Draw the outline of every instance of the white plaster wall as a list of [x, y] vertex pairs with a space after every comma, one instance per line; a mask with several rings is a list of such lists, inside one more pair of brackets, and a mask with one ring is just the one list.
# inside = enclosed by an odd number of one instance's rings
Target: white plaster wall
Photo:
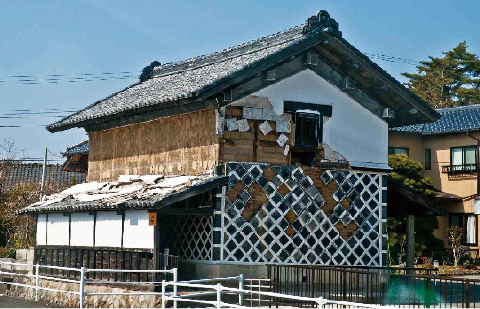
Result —
[[46, 218], [47, 220], [47, 215], [45, 214], [39, 214], [37, 218], [37, 223], [36, 240], [36, 244], [39, 245], [46, 245], [46, 233], [47, 223]]
[[117, 215], [116, 211], [99, 211], [96, 215], [95, 240], [95, 247], [121, 247], [122, 223], [122, 215]]
[[93, 246], [94, 216], [89, 214], [88, 212], [83, 212], [79, 213], [71, 213], [71, 229], [70, 246]]
[[124, 235], [123, 244], [125, 248], [132, 248], [153, 249], [154, 243], [154, 226], [149, 226], [148, 217], [148, 210], [129, 210], [125, 212]]
[[332, 117], [324, 124], [323, 139], [332, 149], [339, 152], [350, 162], [356, 162], [387, 163], [388, 149], [388, 124], [339, 89], [310, 70], [304, 70], [293, 76], [272, 85], [261, 90], [253, 95], [268, 97], [277, 114], [282, 114], [284, 101], [294, 101], [327, 105], [332, 105]]
[[60, 245], [69, 246], [69, 217], [64, 215], [63, 213], [48, 213], [47, 232], [47, 245]]

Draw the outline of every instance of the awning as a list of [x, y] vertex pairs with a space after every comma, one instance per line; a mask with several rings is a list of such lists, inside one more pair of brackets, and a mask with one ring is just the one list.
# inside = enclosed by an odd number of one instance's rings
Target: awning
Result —
[[90, 182], [73, 186], [57, 194], [45, 197], [43, 201], [35, 203], [16, 212], [19, 214], [32, 213], [65, 212], [75, 212], [99, 210], [142, 209], [158, 209], [221, 186], [227, 185], [229, 177], [208, 175], [192, 176], [173, 176], [151, 175], [142, 176], [132, 175], [123, 175], [115, 182]]
[[403, 217], [409, 215], [420, 216], [418, 217], [427, 216], [448, 216], [448, 213], [446, 209], [435, 202], [434, 198], [423, 195], [389, 178], [388, 184], [387, 199], [387, 217]]

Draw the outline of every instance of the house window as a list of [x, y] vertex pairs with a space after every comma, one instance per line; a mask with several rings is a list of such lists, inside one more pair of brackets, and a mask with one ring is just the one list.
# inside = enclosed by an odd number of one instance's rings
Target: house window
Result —
[[463, 147], [452, 147], [451, 149], [450, 168], [450, 172], [472, 172], [476, 171], [477, 159], [476, 161], [477, 155], [477, 146], [465, 146]]
[[425, 170], [431, 170], [431, 149], [425, 149], [425, 167], [424, 165]]
[[449, 214], [449, 227], [458, 227], [462, 228], [462, 242], [468, 245], [477, 245], [477, 224], [476, 215], [472, 214]]
[[409, 148], [392, 147], [388, 147], [388, 155], [397, 154], [404, 154], [408, 156], [409, 154]]
[[322, 136], [320, 122], [320, 115], [316, 114], [300, 112], [301, 113], [295, 113], [295, 147], [308, 147], [317, 148], [318, 143], [322, 141]]

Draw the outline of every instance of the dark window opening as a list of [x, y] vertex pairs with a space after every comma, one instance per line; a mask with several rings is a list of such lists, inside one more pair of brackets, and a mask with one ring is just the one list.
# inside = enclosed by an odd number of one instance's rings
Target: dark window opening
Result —
[[425, 170], [431, 170], [431, 149], [425, 149], [425, 167], [424, 165]]
[[404, 154], [408, 156], [409, 156], [409, 148], [393, 147], [388, 147], [388, 155], [397, 154]]
[[477, 222], [476, 215], [472, 214], [449, 214], [449, 227], [458, 227], [462, 228], [462, 243], [469, 245], [477, 245]]
[[317, 148], [318, 144], [321, 140], [320, 115], [316, 114], [302, 113], [295, 113], [295, 147], [306, 147]]
[[293, 150], [291, 153], [291, 164], [294, 165], [302, 165], [311, 166], [315, 164], [315, 152], [313, 151], [297, 151]]

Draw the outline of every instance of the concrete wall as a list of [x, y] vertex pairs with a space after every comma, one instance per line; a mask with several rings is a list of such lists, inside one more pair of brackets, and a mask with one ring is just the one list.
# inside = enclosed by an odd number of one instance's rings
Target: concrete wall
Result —
[[216, 134], [215, 110], [210, 109], [177, 116], [159, 119], [153, 121], [130, 125], [109, 130], [89, 133], [89, 164], [88, 181], [107, 181], [116, 180], [121, 174], [132, 175], [158, 174], [169, 175], [176, 175], [180, 174], [195, 175], [212, 168], [213, 164], [218, 159], [218, 144]]
[[340, 153], [349, 161], [383, 163], [387, 163], [388, 124], [373, 114], [340, 90], [310, 70], [305, 70], [291, 77], [281, 81], [261, 90], [253, 95], [268, 97], [278, 115], [283, 113], [284, 100], [327, 105], [332, 105], [332, 116], [324, 125], [323, 140], [334, 150]]
[[94, 216], [90, 214], [86, 212], [84, 213], [71, 213], [71, 225], [70, 246], [93, 246], [94, 235], [93, 234], [94, 220]]
[[154, 249], [154, 226], [149, 226], [148, 217], [148, 210], [130, 210], [125, 212], [124, 234], [123, 245], [124, 248], [143, 248]]

